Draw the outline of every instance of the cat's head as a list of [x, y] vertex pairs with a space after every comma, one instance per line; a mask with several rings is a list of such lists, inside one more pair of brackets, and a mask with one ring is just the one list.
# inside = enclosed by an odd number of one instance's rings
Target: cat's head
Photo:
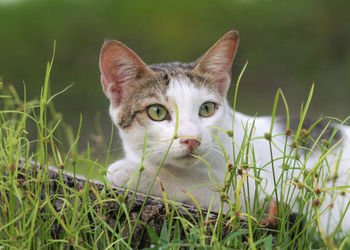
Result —
[[119, 41], [106, 41], [102, 48], [100, 58], [101, 81], [104, 93], [110, 99], [110, 114], [114, 122], [119, 129], [123, 142], [126, 157], [135, 157], [139, 159], [143, 153], [145, 131], [147, 131], [147, 143], [146, 152], [152, 150], [148, 158], [155, 163], [159, 163], [169, 147], [171, 139], [175, 137], [167, 157], [166, 163], [174, 166], [185, 167], [193, 165], [198, 161], [192, 154], [203, 156], [213, 148], [215, 143], [211, 134], [214, 130], [210, 126], [221, 126], [227, 114], [226, 94], [231, 80], [231, 68], [238, 44], [239, 38], [237, 31], [232, 30], [219, 39], [205, 54], [194, 63], [183, 64], [179, 63], [156, 64], [147, 66], [134, 52]]

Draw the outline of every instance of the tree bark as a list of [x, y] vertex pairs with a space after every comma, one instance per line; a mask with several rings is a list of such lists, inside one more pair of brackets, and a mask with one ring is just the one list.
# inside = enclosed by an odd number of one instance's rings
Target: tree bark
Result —
[[[17, 177], [23, 181], [30, 178], [38, 179], [38, 176], [45, 174], [49, 181], [42, 184], [41, 197], [42, 200], [46, 199], [48, 194], [58, 197], [68, 193], [71, 194], [83, 190], [87, 182], [89, 186], [89, 206], [95, 202], [94, 208], [98, 214], [102, 210], [106, 212], [103, 215], [105, 220], [110, 227], [117, 229], [116, 222], [117, 218], [119, 225], [125, 224], [128, 227], [123, 230], [122, 235], [126, 241], [130, 238], [128, 225], [125, 214], [120, 215], [121, 203], [124, 202], [129, 211], [128, 215], [135, 230], [132, 237], [131, 248], [142, 248], [151, 246], [152, 242], [146, 228], [146, 224], [150, 225], [157, 235], [160, 235], [162, 227], [167, 215], [165, 203], [159, 198], [149, 196], [146, 200], [146, 195], [129, 191], [125, 198], [121, 202], [120, 198], [124, 196], [126, 190], [114, 187], [112, 188], [98, 181], [93, 180], [89, 180], [84, 177], [76, 175], [51, 167], [44, 171], [44, 167], [32, 162], [32, 170], [19, 169], [23, 174]], [[194, 224], [201, 222], [198, 211], [195, 207], [185, 204], [175, 207], [177, 212], [184, 218]], [[52, 235], [58, 239], [63, 229], [58, 222], [51, 229]], [[60, 212], [63, 206], [64, 199], [57, 199], [52, 204], [57, 212]], [[212, 211], [208, 216], [208, 223], [215, 223], [218, 215]], [[105, 193], [105, 201], [101, 204], [96, 206], [97, 195]], [[185, 239], [183, 229], [180, 222], [181, 239]], [[135, 227], [135, 222], [141, 211], [140, 219]], [[203, 218], [207, 217], [207, 211], [203, 209]], [[24, 161], [20, 159], [19, 166], [24, 165]], [[70, 188], [75, 191], [70, 191], [66, 187]], [[60, 184], [63, 180], [64, 185]], [[169, 204], [171, 212], [172, 207]]]

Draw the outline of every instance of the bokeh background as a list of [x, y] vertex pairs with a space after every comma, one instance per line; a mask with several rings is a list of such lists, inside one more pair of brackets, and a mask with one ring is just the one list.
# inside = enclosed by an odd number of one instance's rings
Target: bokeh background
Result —
[[[187, 62], [195, 60], [221, 36], [233, 27], [240, 31], [240, 46], [233, 67], [233, 84], [248, 59], [249, 63], [240, 86], [238, 100], [238, 110], [251, 115], [266, 115], [271, 114], [274, 97], [278, 88], [282, 89], [287, 98], [291, 111], [297, 115], [301, 102], [305, 101], [312, 83], [316, 82], [314, 95], [309, 114], [317, 118], [322, 114], [345, 119], [350, 113], [350, 1], [308, 0], [281, 1], [273, 0], [180, 0], [174, 1], [154, 0], [112, 1], [70, 0], [22, 1], [0, 0], [0, 78], [6, 84], [13, 84], [19, 92], [23, 94], [23, 84], [25, 82], [28, 100], [39, 96], [44, 77], [47, 63], [52, 55], [54, 41], [56, 41], [56, 52], [51, 79], [51, 87], [53, 94], [72, 84], [71, 89], [55, 98], [56, 109], [63, 114], [63, 120], [77, 128], [81, 113], [83, 118], [82, 137], [81, 143], [86, 145], [86, 139], [92, 138], [99, 126], [107, 135], [110, 131], [111, 122], [108, 113], [108, 102], [103, 94], [99, 80], [98, 58], [103, 39], [114, 38], [123, 42], [139, 54], [146, 63], [177, 61]], [[233, 90], [232, 86], [228, 96], [232, 103]]]

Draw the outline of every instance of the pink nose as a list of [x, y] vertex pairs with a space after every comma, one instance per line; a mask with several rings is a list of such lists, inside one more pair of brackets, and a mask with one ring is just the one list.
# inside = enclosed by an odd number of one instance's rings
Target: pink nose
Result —
[[195, 139], [189, 138], [181, 138], [180, 141], [181, 144], [187, 145], [187, 147], [188, 147], [190, 151], [192, 151], [197, 147], [200, 145], [200, 141]]

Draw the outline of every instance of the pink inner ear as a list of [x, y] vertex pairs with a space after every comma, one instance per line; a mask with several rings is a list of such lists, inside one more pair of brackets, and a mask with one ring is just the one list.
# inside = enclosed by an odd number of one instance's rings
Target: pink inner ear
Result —
[[218, 89], [221, 95], [224, 96], [226, 93], [229, 87], [231, 80], [231, 74], [227, 74], [227, 72], [225, 72], [226, 74], [226, 76], [223, 74], [221, 78], [217, 78], [216, 81], [218, 85]]
[[209, 76], [212, 80], [216, 82], [219, 92], [223, 95], [225, 95], [230, 83], [231, 79], [231, 68], [232, 64], [238, 45], [239, 41], [238, 32], [233, 30], [227, 33], [214, 44], [204, 55], [199, 61], [195, 69], [201, 73]]
[[123, 89], [122, 86], [123, 81], [119, 81], [122, 79], [118, 74], [118, 69], [117, 65], [119, 65], [113, 61], [107, 59], [110, 59], [103, 56], [108, 56], [108, 54], [106, 55], [101, 56], [100, 66], [101, 70], [101, 83], [105, 94], [110, 100], [114, 107], [115, 106], [119, 106], [121, 102], [122, 98]]
[[101, 82], [105, 95], [109, 98], [111, 102], [114, 106], [118, 106], [122, 101], [123, 92], [125, 91], [125, 87], [137, 79], [143, 77], [148, 74], [152, 72], [142, 60], [130, 49], [123, 44], [117, 41], [108, 41], [103, 45], [100, 57]]
[[102, 74], [101, 76], [101, 81], [104, 93], [109, 98], [113, 105], [114, 106], [119, 106], [122, 100], [122, 92], [123, 92], [121, 83], [109, 83], [109, 85], [106, 79]]

